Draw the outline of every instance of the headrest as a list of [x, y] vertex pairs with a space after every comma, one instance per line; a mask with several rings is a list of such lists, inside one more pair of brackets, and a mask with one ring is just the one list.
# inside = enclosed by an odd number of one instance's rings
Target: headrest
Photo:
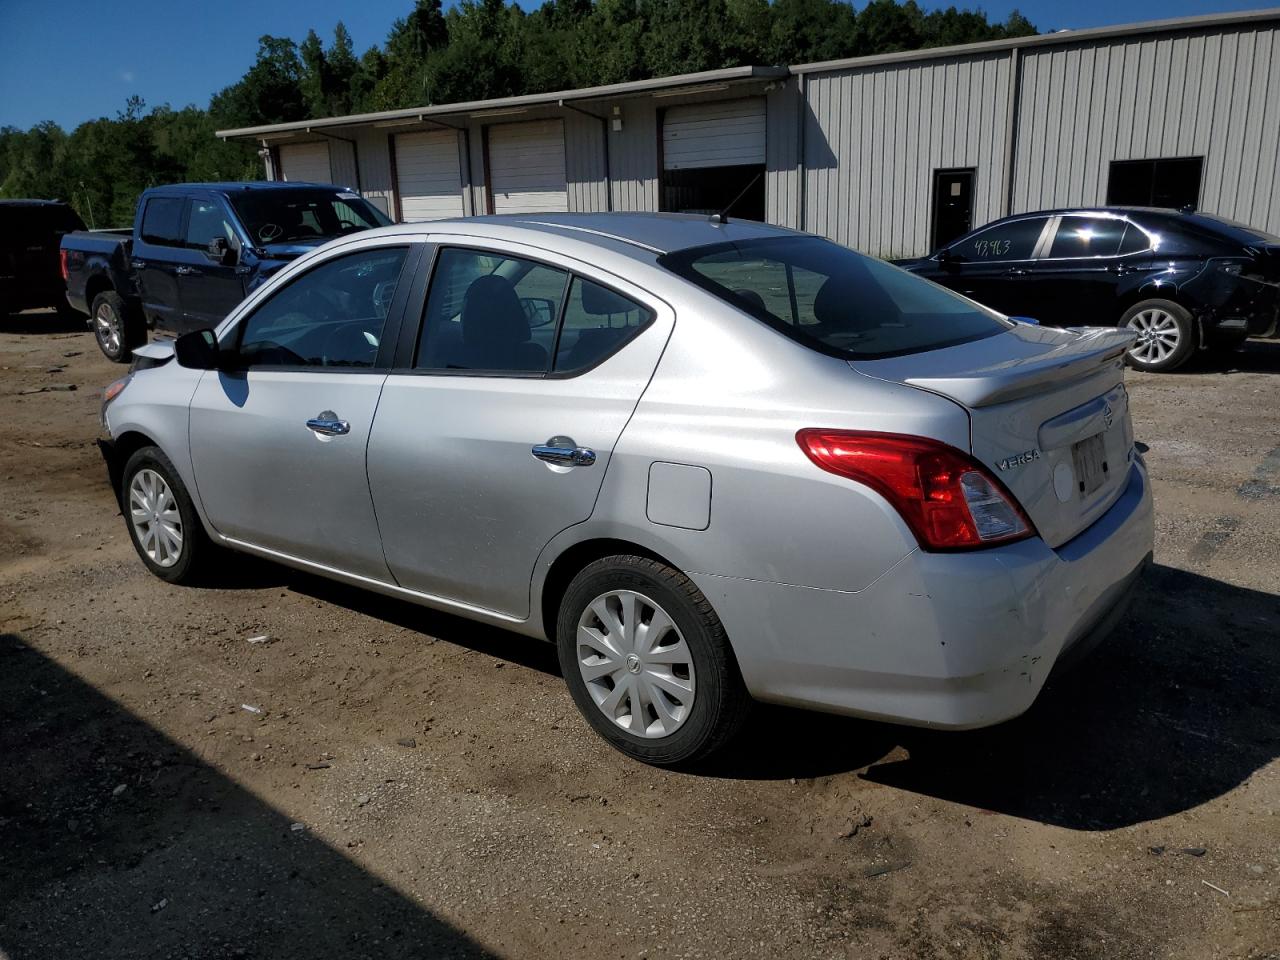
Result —
[[531, 339], [529, 323], [512, 284], [504, 277], [491, 274], [477, 279], [470, 284], [464, 297], [460, 318], [464, 345], [472, 346], [482, 341], [525, 342]]

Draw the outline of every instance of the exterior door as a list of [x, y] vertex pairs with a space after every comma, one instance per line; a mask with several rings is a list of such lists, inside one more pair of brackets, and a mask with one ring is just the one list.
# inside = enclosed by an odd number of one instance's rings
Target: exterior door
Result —
[[972, 226], [974, 168], [935, 171], [933, 190], [933, 232], [931, 249], [937, 250], [968, 233]]
[[401, 220], [407, 222], [464, 216], [458, 134], [454, 131], [430, 131], [395, 135], [393, 140], [396, 178]]
[[1008, 315], [1029, 317], [1028, 291], [1025, 280], [1051, 218], [1043, 216], [1033, 216], [1003, 221], [977, 231], [952, 244], [934, 256], [939, 265], [937, 281], [983, 304]]
[[224, 536], [278, 553], [377, 580], [389, 581], [366, 475], [365, 453], [403, 299], [394, 298], [411, 246], [370, 245], [324, 260], [266, 299], [220, 337], [224, 349], [236, 352], [236, 369], [206, 372], [192, 398], [190, 420], [192, 463], [199, 495], [211, 524]]
[[217, 326], [244, 297], [244, 273], [237, 264], [220, 263], [210, 259], [207, 252], [211, 241], [216, 238], [224, 240], [231, 249], [239, 250], [244, 248], [235, 230], [232, 219], [220, 199], [211, 197], [190, 199], [185, 234], [185, 272], [179, 281], [185, 328], [191, 330]]
[[149, 320], [163, 329], [176, 330], [182, 327], [182, 311], [178, 269], [183, 259], [184, 225], [187, 200], [181, 197], [153, 196], [147, 200], [141, 214], [141, 222], [131, 251], [131, 262], [144, 312]]
[[486, 129], [486, 149], [492, 212], [498, 214], [541, 212], [562, 212], [568, 209], [566, 164], [563, 121], [550, 120], [497, 125]]
[[[648, 305], [641, 292], [617, 283], [612, 290], [573, 275], [573, 265], [549, 259], [538, 263], [535, 252], [483, 251], [458, 247], [441, 249], [428, 295], [420, 344], [409, 344], [384, 388], [369, 446], [369, 479], [382, 529], [386, 560], [400, 585], [426, 594], [520, 618], [528, 616], [530, 580], [538, 554], [555, 535], [590, 516], [614, 447], [655, 367], [674, 319], [663, 305]], [[542, 306], [550, 300], [550, 322]]]
[[1118, 321], [1115, 290], [1122, 277], [1121, 243], [1130, 225], [1125, 220], [1115, 217], [1065, 215], [1054, 219], [1051, 235], [1041, 256], [1031, 265], [1027, 281], [1029, 309], [1041, 323], [1058, 326], [1096, 325], [1111, 326]]

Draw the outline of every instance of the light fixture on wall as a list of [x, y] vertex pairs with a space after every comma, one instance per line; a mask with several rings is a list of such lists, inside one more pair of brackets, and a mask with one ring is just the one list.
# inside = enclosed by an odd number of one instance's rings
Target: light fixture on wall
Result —
[[614, 105], [612, 109], [611, 128], [613, 132], [621, 132], [623, 128], [622, 110], [620, 106]]

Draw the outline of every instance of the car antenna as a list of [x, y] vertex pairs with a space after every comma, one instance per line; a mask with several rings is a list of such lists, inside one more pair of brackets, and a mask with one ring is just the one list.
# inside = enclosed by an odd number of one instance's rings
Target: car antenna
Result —
[[747, 185], [740, 193], [736, 196], [720, 211], [712, 215], [709, 219], [710, 223], [723, 224], [727, 224], [729, 221], [728, 216], [729, 212], [742, 198], [748, 191], [752, 189], [763, 175], [763, 171], [760, 171]]

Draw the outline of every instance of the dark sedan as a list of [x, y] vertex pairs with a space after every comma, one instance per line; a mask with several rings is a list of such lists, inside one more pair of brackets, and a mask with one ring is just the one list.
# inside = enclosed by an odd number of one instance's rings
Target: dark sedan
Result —
[[1028, 317], [1050, 326], [1127, 325], [1139, 335], [1127, 357], [1139, 369], [1164, 372], [1184, 364], [1199, 348], [1236, 348], [1248, 337], [1276, 337], [1280, 310], [1280, 238], [1256, 229], [1205, 214], [1150, 208], [1113, 207], [1092, 209], [1063, 209], [1016, 215], [980, 227], [925, 258], [897, 263], [1008, 315]]

